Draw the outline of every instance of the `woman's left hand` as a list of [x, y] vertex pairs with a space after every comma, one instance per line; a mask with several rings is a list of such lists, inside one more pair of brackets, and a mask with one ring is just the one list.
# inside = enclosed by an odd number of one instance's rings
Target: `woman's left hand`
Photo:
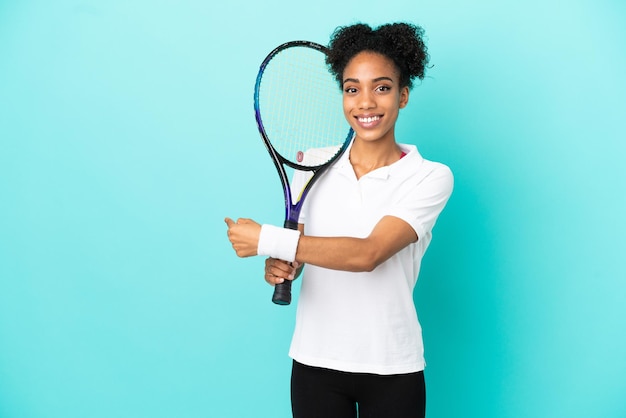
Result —
[[257, 255], [258, 242], [261, 230], [261, 225], [251, 219], [243, 218], [239, 218], [236, 222], [227, 217], [225, 221], [228, 227], [227, 235], [238, 257], [248, 257]]

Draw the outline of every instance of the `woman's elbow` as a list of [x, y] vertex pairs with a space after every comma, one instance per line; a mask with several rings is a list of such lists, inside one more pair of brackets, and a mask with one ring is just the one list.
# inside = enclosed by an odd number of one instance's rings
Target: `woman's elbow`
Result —
[[360, 272], [371, 272], [377, 268], [381, 264], [386, 260], [378, 251], [372, 251], [370, 252], [362, 253], [355, 262], [353, 271]]
[[374, 270], [377, 266], [376, 264], [370, 262], [366, 262], [364, 259], [364, 261], [356, 262], [352, 263], [346, 270], [348, 271], [355, 272], [370, 272]]

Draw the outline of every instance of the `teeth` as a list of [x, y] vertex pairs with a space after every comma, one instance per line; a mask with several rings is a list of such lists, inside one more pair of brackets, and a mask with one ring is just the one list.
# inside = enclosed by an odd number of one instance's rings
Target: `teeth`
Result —
[[381, 118], [378, 116], [373, 116], [375, 117], [358, 118], [359, 121], [363, 123], [371, 123], [371, 122], [379, 120]]

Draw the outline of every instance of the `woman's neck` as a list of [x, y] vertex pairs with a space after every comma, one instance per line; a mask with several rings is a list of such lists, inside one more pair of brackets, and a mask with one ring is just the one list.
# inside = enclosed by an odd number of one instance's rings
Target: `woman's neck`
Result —
[[376, 142], [372, 142], [358, 141], [358, 138], [353, 144], [350, 150], [349, 158], [357, 178], [359, 178], [370, 172], [382, 167], [393, 164], [401, 158], [402, 151], [395, 141], [382, 143]]

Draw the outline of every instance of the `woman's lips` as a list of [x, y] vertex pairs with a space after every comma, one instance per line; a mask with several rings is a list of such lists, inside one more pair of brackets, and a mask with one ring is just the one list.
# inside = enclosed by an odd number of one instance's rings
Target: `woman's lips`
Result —
[[372, 128], [378, 125], [380, 122], [382, 118], [380, 115], [369, 115], [367, 116], [360, 116], [356, 117], [356, 119], [359, 125], [364, 128]]

